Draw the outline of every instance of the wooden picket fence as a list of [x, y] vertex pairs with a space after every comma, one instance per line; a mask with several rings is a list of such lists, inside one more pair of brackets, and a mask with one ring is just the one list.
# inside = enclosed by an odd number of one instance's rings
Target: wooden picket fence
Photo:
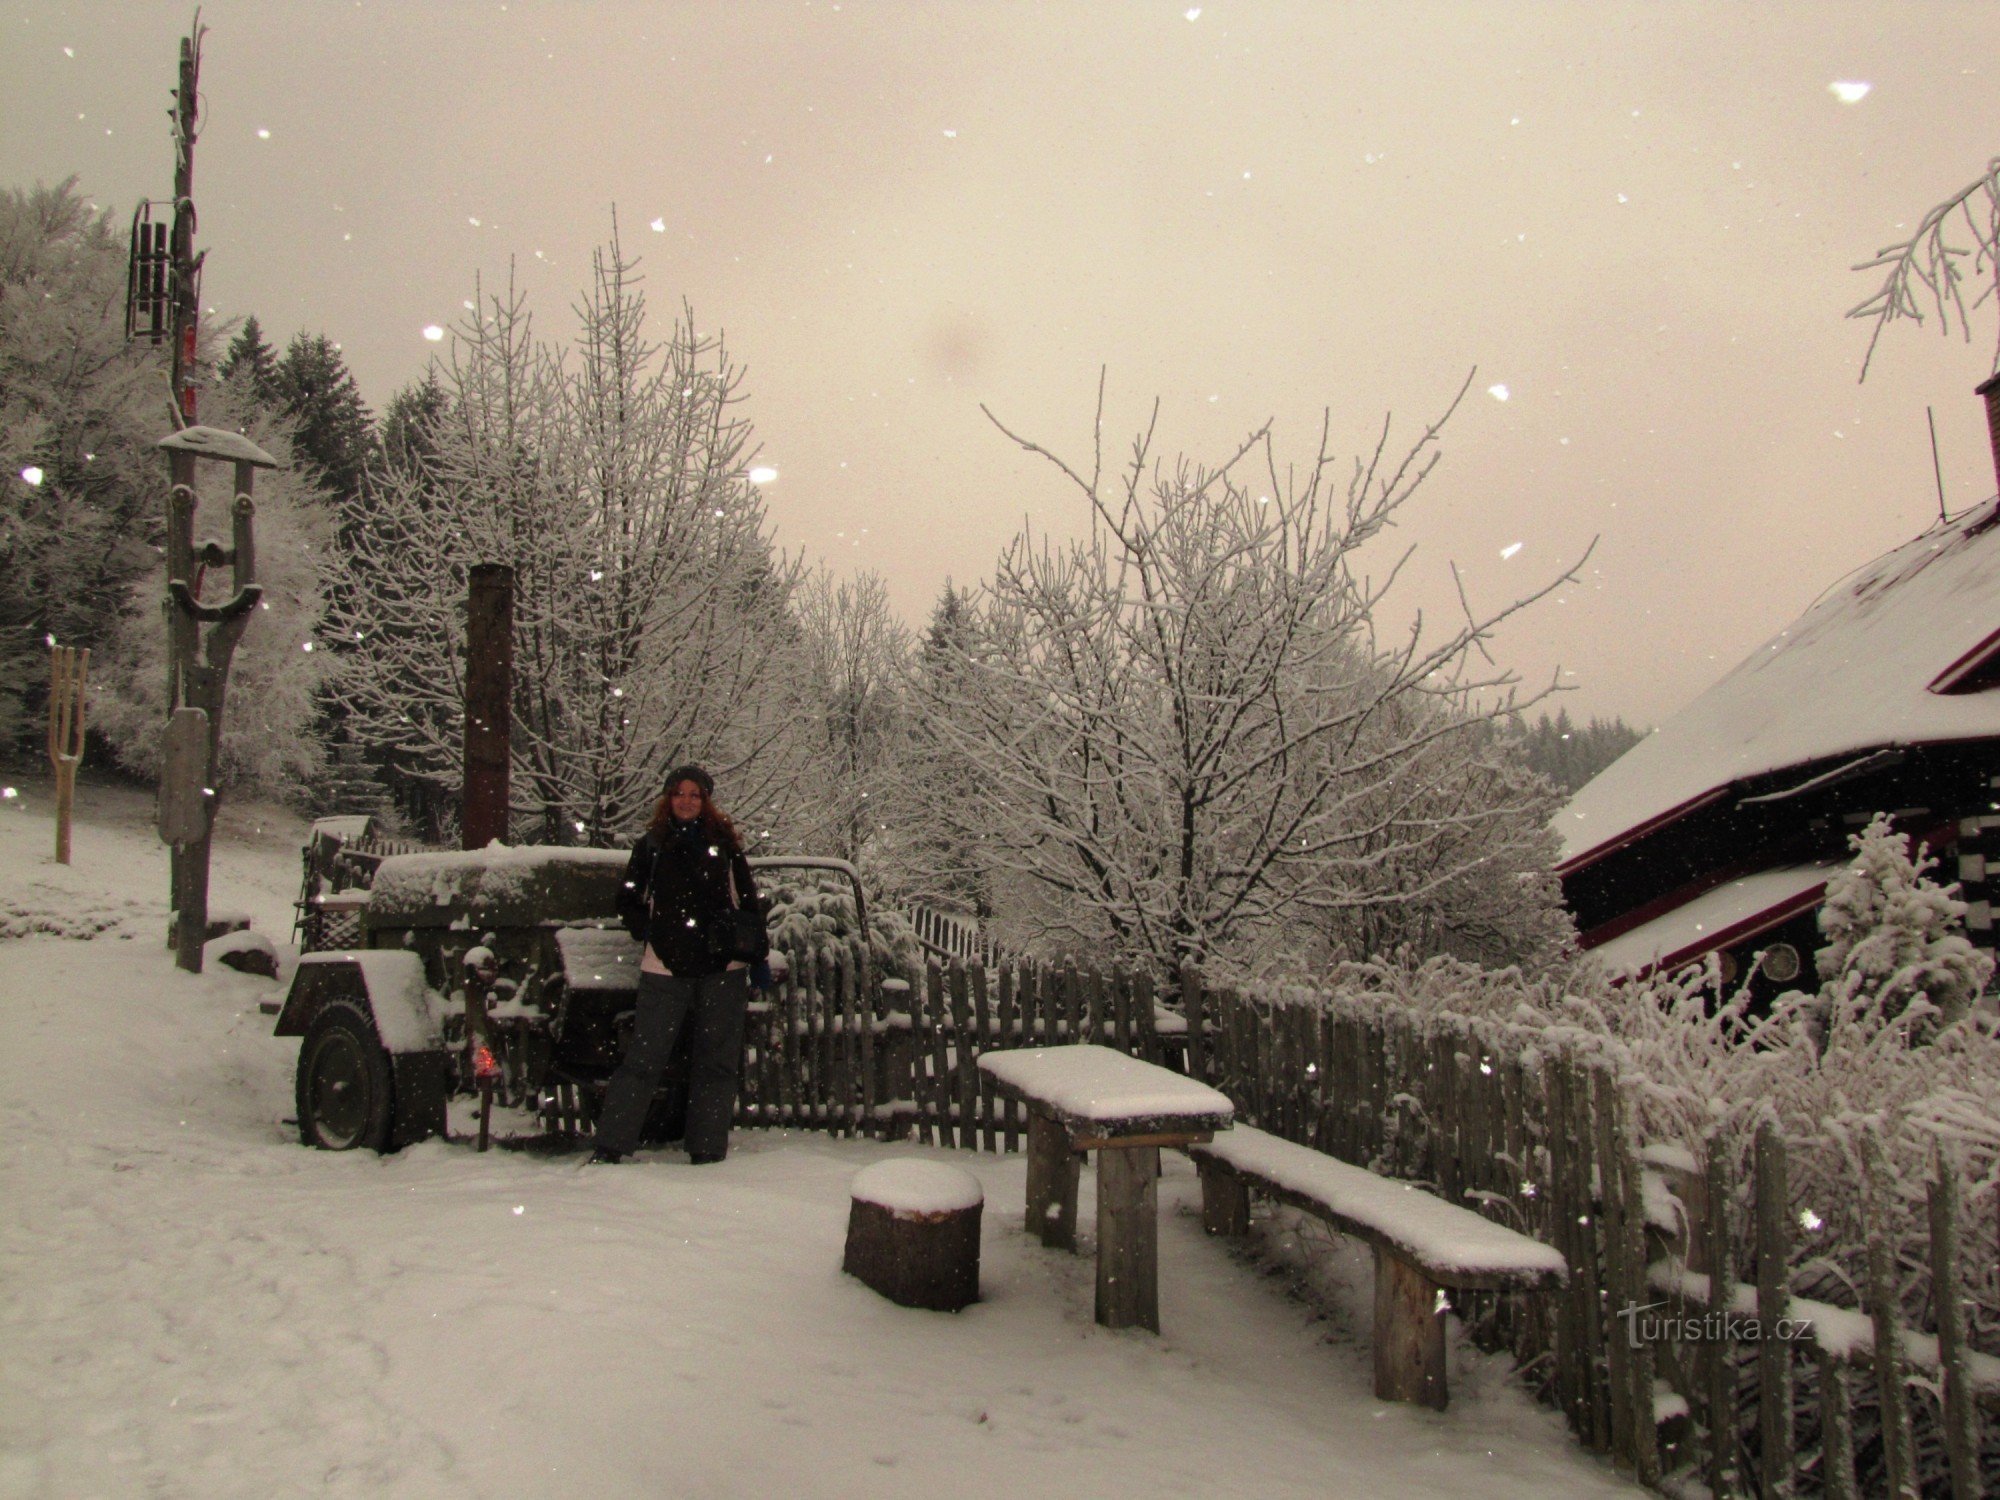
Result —
[[[1739, 1196], [1719, 1145], [1643, 1144], [1635, 1138], [1628, 1081], [1582, 1032], [1553, 1036], [1502, 1022], [1418, 1015], [1352, 996], [1271, 997], [1206, 986], [1191, 969], [1164, 995], [1144, 975], [1017, 963], [992, 968], [931, 964], [921, 985], [871, 984], [860, 950], [796, 963], [792, 980], [753, 1007], [739, 1123], [812, 1128], [986, 1151], [1019, 1150], [1026, 1128], [1012, 1101], [997, 1099], [974, 1063], [983, 1051], [1084, 1040], [1118, 1048], [1210, 1082], [1233, 1098], [1242, 1122], [1434, 1191], [1558, 1248], [1572, 1271], [1558, 1294], [1452, 1293], [1454, 1310], [1483, 1347], [1510, 1350], [1524, 1384], [1563, 1410], [1578, 1438], [1650, 1485], [1696, 1476], [1718, 1495], [1916, 1495], [1919, 1454], [1931, 1454], [1932, 1492], [1965, 1498], [2000, 1492], [2000, 1450], [1982, 1412], [2000, 1411], [2000, 1358], [1970, 1348], [1958, 1296], [1939, 1294], [1945, 1313], [1935, 1334], [1901, 1327], [1885, 1264], [1863, 1314], [1790, 1296], [1784, 1275], [1796, 1210], [1785, 1190], [1786, 1143], [1768, 1130], [1756, 1143], [1752, 1222], [1730, 1225], [1726, 1207]], [[1941, 1169], [1932, 1189], [1931, 1275], [1940, 1290], [1961, 1286], [1956, 1178]]]

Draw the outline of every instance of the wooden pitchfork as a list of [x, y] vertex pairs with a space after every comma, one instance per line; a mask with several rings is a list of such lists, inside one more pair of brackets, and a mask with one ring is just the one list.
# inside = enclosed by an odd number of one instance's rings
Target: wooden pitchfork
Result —
[[85, 732], [85, 687], [90, 653], [88, 649], [52, 647], [49, 707], [48, 753], [54, 769], [56, 785], [56, 860], [69, 865], [71, 853], [71, 826], [76, 772], [83, 756]]

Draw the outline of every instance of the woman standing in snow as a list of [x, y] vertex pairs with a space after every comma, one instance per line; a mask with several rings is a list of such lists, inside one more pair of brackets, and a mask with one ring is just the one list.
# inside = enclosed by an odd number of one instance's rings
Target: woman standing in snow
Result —
[[618, 1162], [634, 1148], [682, 1025], [692, 1027], [691, 1066], [685, 1144], [692, 1163], [720, 1162], [726, 1154], [738, 1079], [749, 979], [746, 961], [733, 952], [734, 911], [758, 908], [759, 898], [732, 822], [712, 802], [713, 778], [699, 766], [687, 765], [670, 773], [648, 829], [633, 849], [618, 900], [619, 914], [629, 932], [645, 944], [639, 972], [633, 1040], [611, 1082], [598, 1125], [594, 1162]]

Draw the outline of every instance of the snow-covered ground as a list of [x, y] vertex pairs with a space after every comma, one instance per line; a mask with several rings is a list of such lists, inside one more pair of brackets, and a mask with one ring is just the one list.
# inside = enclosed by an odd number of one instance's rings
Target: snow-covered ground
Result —
[[[164, 949], [166, 866], [145, 795], [96, 784], [79, 790], [74, 865], [55, 865], [48, 781], [17, 770], [0, 817], [0, 1495], [793, 1496], [1544, 1496], [1622, 1493], [1629, 1488], [1508, 1382], [1504, 1365], [1456, 1345], [1448, 1414], [1376, 1402], [1370, 1392], [1365, 1261], [1330, 1318], [1201, 1232], [1192, 1168], [1172, 1157], [1161, 1185], [1161, 1337], [1094, 1326], [1090, 1259], [1046, 1251], [1022, 1232], [1023, 1160], [738, 1131], [729, 1161], [698, 1172], [669, 1150], [608, 1170], [434, 1141], [392, 1158], [304, 1151], [287, 1123], [295, 1042], [275, 1039], [257, 1004], [273, 986], [226, 970], [184, 976]], [[975, 1172], [986, 1190], [981, 1303], [956, 1316], [897, 1309], [840, 1272], [850, 1177], [893, 1154], [945, 1159]], [[215, 859], [213, 904], [245, 910], [287, 955], [300, 821], [266, 808], [226, 807]], [[1080, 1216], [1089, 1249], [1091, 1173]]]

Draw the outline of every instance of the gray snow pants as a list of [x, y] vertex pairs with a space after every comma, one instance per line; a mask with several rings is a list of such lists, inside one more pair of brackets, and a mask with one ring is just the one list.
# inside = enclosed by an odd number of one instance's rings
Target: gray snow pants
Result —
[[692, 1025], [691, 1064], [685, 1146], [693, 1161], [715, 1161], [725, 1157], [736, 1095], [748, 996], [748, 971], [740, 969], [689, 978], [643, 973], [639, 976], [633, 1040], [609, 1084], [605, 1105], [597, 1123], [596, 1143], [598, 1151], [623, 1156], [635, 1149], [655, 1094], [683, 1024]]

